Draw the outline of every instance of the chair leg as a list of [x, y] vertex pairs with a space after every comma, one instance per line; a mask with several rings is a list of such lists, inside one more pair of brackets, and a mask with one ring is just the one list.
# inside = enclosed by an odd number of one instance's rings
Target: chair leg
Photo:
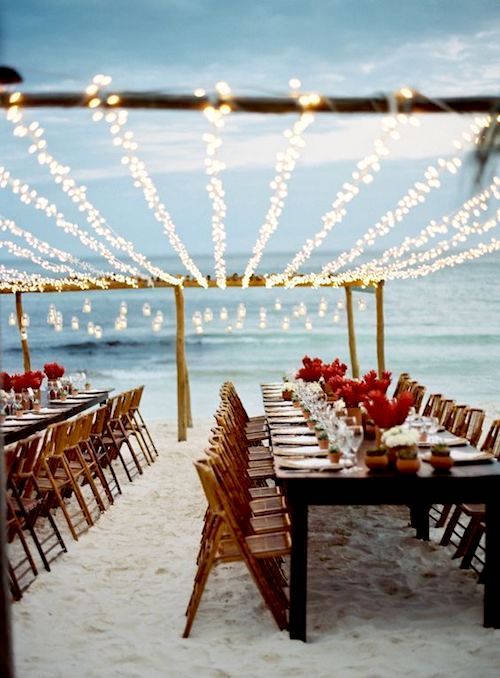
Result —
[[471, 530], [471, 534], [460, 565], [460, 569], [468, 569], [471, 567], [472, 561], [479, 545], [484, 531], [480, 520], [477, 520], [474, 525], [473, 529]]
[[455, 528], [462, 513], [461, 507], [456, 506], [454, 511], [451, 517], [448, 522], [445, 530], [442, 536], [440, 543], [442, 545], [447, 545], [449, 544]]

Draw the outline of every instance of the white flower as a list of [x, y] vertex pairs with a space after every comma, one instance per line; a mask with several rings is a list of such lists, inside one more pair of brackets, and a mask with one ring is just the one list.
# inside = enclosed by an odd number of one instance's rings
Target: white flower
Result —
[[344, 410], [346, 406], [345, 403], [346, 402], [342, 399], [337, 399], [339, 400], [334, 401], [334, 408], [336, 412], [341, 411], [339, 410]]
[[404, 447], [416, 445], [418, 441], [418, 436], [417, 432], [405, 426], [396, 426], [384, 432], [382, 436], [382, 441], [385, 446], [390, 448], [395, 447]]

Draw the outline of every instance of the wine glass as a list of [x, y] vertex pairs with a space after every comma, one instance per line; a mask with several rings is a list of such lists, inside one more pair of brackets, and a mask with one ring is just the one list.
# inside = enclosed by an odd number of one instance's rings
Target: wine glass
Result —
[[358, 452], [363, 442], [364, 438], [364, 433], [362, 425], [355, 424], [357, 425], [348, 426], [348, 432], [349, 430], [351, 435], [350, 442], [350, 448], [353, 455], [354, 466], [352, 470], [361, 470], [357, 463], [356, 464]]

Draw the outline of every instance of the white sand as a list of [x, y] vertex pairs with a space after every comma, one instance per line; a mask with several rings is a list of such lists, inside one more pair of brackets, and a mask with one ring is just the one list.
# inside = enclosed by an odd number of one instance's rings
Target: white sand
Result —
[[500, 631], [482, 628], [482, 589], [471, 572], [460, 571], [447, 550], [435, 544], [416, 541], [407, 525], [407, 512], [396, 508], [320, 508], [311, 510], [309, 644], [289, 640], [287, 632], [279, 632], [242, 564], [227, 565], [212, 573], [189, 640], [181, 639], [185, 607], [190, 594], [200, 530], [205, 504], [191, 461], [199, 456], [207, 439], [208, 423], [191, 431], [189, 444], [177, 444], [173, 425], [155, 424], [153, 430], [162, 452], [156, 464], [124, 489], [124, 495], [78, 543], [68, 541], [69, 552], [54, 563], [52, 573], [42, 573], [20, 602], [13, 606], [18, 677], [90, 677], [119, 678], [259, 676], [364, 677], [443, 676], [488, 678], [500, 676]]

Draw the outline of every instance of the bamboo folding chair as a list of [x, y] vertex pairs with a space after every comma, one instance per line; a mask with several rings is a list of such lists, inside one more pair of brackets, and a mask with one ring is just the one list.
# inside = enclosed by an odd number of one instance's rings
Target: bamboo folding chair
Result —
[[[39, 487], [34, 471], [40, 445], [40, 436], [33, 436], [17, 443], [12, 452], [13, 458], [9, 466], [7, 477], [7, 490], [11, 498], [12, 505], [24, 528], [31, 536], [45, 569], [50, 572], [50, 563], [59, 555], [67, 550], [63, 539], [47, 504], [47, 499], [43, 495]], [[43, 529], [38, 530], [41, 522], [43, 522]]]
[[[457, 548], [452, 558], [462, 558], [461, 568], [471, 567], [474, 556], [480, 545], [481, 538], [484, 533], [486, 516], [484, 504], [474, 504], [460, 503], [455, 508], [447, 524], [440, 543], [444, 545], [452, 544]], [[492, 422], [481, 449], [494, 455], [497, 461], [500, 457], [500, 418]], [[467, 523], [461, 522], [464, 517], [468, 519]], [[471, 420], [476, 418], [471, 415]], [[476, 416], [480, 419], [480, 414]]]
[[156, 461], [157, 453], [146, 437], [142, 429], [137, 423], [134, 417], [133, 404], [137, 397], [134, 389], [124, 393], [120, 415], [120, 419], [123, 429], [129, 437], [135, 438], [140, 450], [142, 456], [149, 466]]
[[438, 417], [439, 410], [442, 399], [442, 394], [430, 394], [426, 403], [423, 409], [422, 414], [424, 416], [434, 417]]
[[413, 395], [414, 401], [413, 405], [417, 413], [420, 411], [426, 389], [426, 387], [422, 385], [415, 381], [411, 382], [408, 382], [408, 388], [403, 389], [409, 391]]
[[[97, 461], [104, 475], [108, 469], [110, 474], [111, 478], [106, 480], [113, 499], [118, 495], [122, 494], [122, 490], [112, 463], [118, 456], [115, 449], [105, 444], [103, 439], [105, 428], [109, 415], [108, 408], [104, 405], [95, 411], [89, 438], [89, 443], [92, 447]], [[111, 455], [114, 451], [114, 456]]]
[[460, 424], [457, 428], [457, 434], [467, 439], [472, 446], [477, 446], [479, 442], [485, 417], [485, 411], [479, 408], [471, 408], [469, 407], [465, 409], [463, 418]]
[[[116, 396], [108, 401], [107, 406], [108, 410], [104, 433], [101, 438], [102, 443], [106, 446], [112, 458], [119, 458], [129, 481], [132, 482], [134, 477], [143, 474], [143, 470], [136, 451], [131, 441], [131, 437], [125, 428], [121, 416], [127, 394], [123, 393]], [[123, 454], [122, 449], [125, 446], [130, 455], [130, 459], [128, 461]]]
[[144, 390], [144, 386], [142, 385], [132, 390], [132, 398], [129, 407], [129, 416], [133, 421], [135, 426], [140, 432], [146, 442], [149, 451], [151, 455], [159, 456], [158, 450], [155, 444], [148, 428], [143, 418], [139, 408]]
[[[70, 439], [72, 422], [62, 422], [48, 427], [42, 440], [39, 458], [35, 470], [35, 474], [38, 486], [42, 494], [46, 499], [48, 508], [60, 508], [73, 538], [78, 541], [78, 536], [95, 523], [81, 490], [79, 483], [67, 458], [64, 453]], [[70, 512], [69, 500], [73, 496], [77, 502], [73, 502], [73, 512]]]
[[444, 423], [447, 419], [449, 415], [455, 404], [455, 400], [451, 399], [442, 399], [437, 415], [441, 425], [444, 425]]
[[460, 436], [462, 431], [465, 412], [468, 406], [463, 404], [461, 405], [457, 405], [453, 405], [448, 414], [442, 425], [443, 425], [446, 430], [456, 435]]
[[407, 385], [411, 381], [409, 372], [404, 372], [399, 375], [393, 394], [393, 398], [397, 397], [400, 393], [407, 389]]
[[[13, 499], [8, 491], [6, 497], [6, 523], [5, 527], [7, 543], [9, 544], [8, 557], [8, 576], [11, 593], [14, 600], [19, 600], [26, 589], [38, 575], [38, 569], [24, 532], [28, 526]], [[1, 462], [5, 464], [7, 479], [11, 473], [17, 453], [15, 447], [4, 449], [4, 460]], [[21, 553], [17, 553], [16, 537], [20, 547]], [[35, 540], [37, 539], [34, 531], [30, 530]]]
[[197, 570], [192, 593], [186, 612], [187, 620], [182, 637], [188, 637], [210, 572], [214, 566], [222, 562], [243, 561], [280, 629], [287, 628], [287, 616], [288, 600], [285, 592], [286, 580], [280, 564], [282, 557], [290, 553], [290, 537], [287, 532], [271, 533], [264, 536], [248, 535], [237, 511], [234, 510], [234, 497], [231, 490], [228, 492], [220, 476], [213, 470], [218, 466], [214, 460], [208, 459], [194, 463], [209, 505], [204, 526], [205, 530], [200, 547]]

